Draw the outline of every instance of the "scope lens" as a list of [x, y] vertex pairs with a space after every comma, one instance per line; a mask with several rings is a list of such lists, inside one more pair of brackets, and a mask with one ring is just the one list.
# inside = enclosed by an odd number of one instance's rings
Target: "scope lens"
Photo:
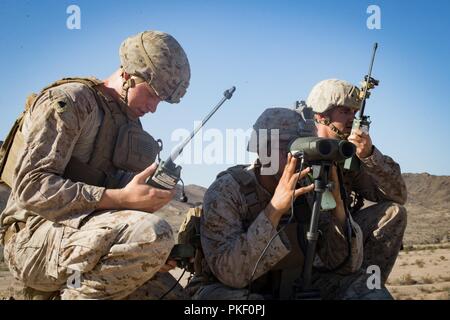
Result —
[[330, 154], [332, 150], [332, 145], [329, 141], [325, 140], [320, 140], [318, 143], [318, 149], [320, 153], [322, 156], [326, 156]]
[[341, 141], [339, 145], [341, 154], [346, 158], [352, 157], [354, 155], [355, 151], [355, 147], [351, 142], [345, 141]]

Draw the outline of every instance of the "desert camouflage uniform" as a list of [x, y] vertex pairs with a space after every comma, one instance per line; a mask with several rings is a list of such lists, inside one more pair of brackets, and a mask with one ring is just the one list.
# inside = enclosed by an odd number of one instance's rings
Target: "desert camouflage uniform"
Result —
[[[201, 218], [201, 233], [202, 247], [207, 263], [204, 274], [215, 280], [201, 287], [194, 295], [194, 299], [247, 299], [247, 287], [255, 264], [264, 248], [277, 231], [273, 226], [263, 211], [253, 217], [249, 217], [244, 196], [239, 192], [239, 185], [230, 174], [225, 174], [217, 179], [208, 190], [204, 198], [204, 212]], [[339, 271], [328, 274], [313, 272], [313, 278], [314, 286], [321, 290], [322, 297], [330, 299], [336, 298], [343, 299], [381, 299], [389, 297], [385, 289], [379, 290], [369, 290], [366, 285], [368, 275], [362, 272], [360, 268], [362, 257], [362, 243], [359, 226], [352, 221], [353, 230], [356, 236], [352, 238], [352, 249], [351, 258]], [[337, 266], [346, 258], [348, 246], [343, 231], [328, 211], [321, 215], [319, 226], [321, 233], [318, 244], [318, 250], [315, 265], [331, 269]], [[283, 231], [275, 238], [259, 264], [254, 277], [253, 281], [267, 273], [290, 252], [292, 245]], [[260, 194], [264, 195], [263, 201], [266, 205], [273, 196], [256, 181], [256, 186]], [[274, 298], [256, 293], [252, 293], [249, 299]], [[254, 165], [245, 169], [254, 174]], [[340, 287], [336, 288], [328, 283], [340, 283]], [[325, 274], [326, 281], [320, 281]]]
[[[406, 185], [401, 175], [400, 166], [391, 158], [381, 153], [377, 148], [373, 146], [373, 153], [368, 157], [361, 160], [361, 170], [357, 172], [353, 171], [344, 171], [344, 180], [348, 193], [355, 192], [363, 198], [375, 203], [373, 206], [352, 213], [353, 218], [360, 226], [363, 232], [364, 240], [364, 255], [363, 268], [373, 265], [379, 265], [381, 272], [382, 283], [384, 284], [390, 273], [400, 249], [407, 221], [406, 210], [403, 206], [407, 197]], [[346, 81], [335, 79], [328, 79], [319, 82], [312, 89], [303, 108], [296, 110], [305, 117], [309, 117], [309, 108], [316, 113], [323, 113], [335, 107], [343, 106], [357, 110], [361, 107], [361, 97], [359, 88]], [[328, 126], [334, 131], [332, 126], [325, 123], [319, 122]]]
[[[282, 262], [287, 260], [294, 261], [294, 268], [302, 269], [304, 258], [292, 256], [295, 251], [302, 255], [298, 250], [298, 240], [283, 231], [275, 236], [282, 223], [275, 229], [263, 210], [273, 197], [258, 181], [255, 173], [262, 168], [258, 165], [243, 168], [252, 178], [251, 188], [254, 188], [257, 196], [258, 210], [250, 209], [247, 200], [249, 190], [242, 189], [240, 185], [231, 172], [221, 173], [205, 194], [201, 219], [201, 242], [206, 262], [202, 265], [203, 273], [193, 280], [189, 287], [195, 288], [200, 282], [200, 287], [193, 295], [194, 299], [243, 299], [247, 297], [252, 272], [266, 245], [274, 238], [258, 265], [253, 279], [260, 289], [266, 286], [262, 291], [251, 292], [249, 299], [274, 298], [272, 288], [267, 296], [267, 285], [271, 283], [272, 272], [280, 268], [284, 270], [287, 265]], [[348, 243], [344, 232], [330, 211], [321, 213], [319, 221], [320, 232], [314, 266], [335, 270], [325, 274], [316, 270], [313, 274], [313, 286], [321, 290], [322, 297], [330, 299], [385, 299], [391, 297], [384, 287], [379, 290], [370, 290], [366, 284], [368, 275], [360, 268], [363, 256], [361, 227], [349, 217], [352, 230], [350, 258], [342, 265], [348, 254]], [[294, 111], [284, 108], [270, 108], [265, 110], [253, 126], [254, 132], [249, 143], [248, 150], [260, 154], [268, 145], [258, 133], [261, 129], [269, 131], [267, 137], [271, 136], [272, 129], [279, 133], [280, 150], [285, 150], [285, 143], [302, 136], [315, 136], [314, 123], [309, 123]], [[311, 200], [312, 194], [305, 194], [306, 198]]]
[[[49, 90], [26, 115], [22, 131], [26, 140], [26, 150], [21, 157], [12, 191], [6, 207], [0, 218], [1, 225], [4, 229], [15, 223], [23, 222], [27, 224], [5, 244], [5, 260], [14, 276], [27, 286], [42, 291], [61, 291], [62, 299], [120, 299], [128, 297], [139, 288], [145, 286], [134, 297], [142, 297], [146, 287], [158, 287], [157, 280], [149, 281], [165, 263], [174, 242], [170, 225], [153, 214], [132, 210], [110, 211], [95, 211], [106, 188], [71, 181], [62, 177], [66, 165], [72, 156], [86, 163], [94, 151], [94, 143], [103, 115], [88, 87], [79, 83], [68, 83]], [[62, 91], [73, 101], [63, 109], [52, 98], [52, 93]], [[67, 286], [68, 277], [76, 271], [80, 273], [79, 285]], [[132, 173], [118, 171], [123, 186], [131, 179]]]
[[373, 265], [378, 265], [381, 271], [382, 283], [386, 281], [391, 271], [401, 247], [403, 237], [407, 222], [407, 215], [406, 210], [402, 205], [406, 202], [407, 192], [405, 183], [401, 175], [400, 166], [391, 158], [382, 154], [375, 146], [372, 155], [361, 160], [361, 168], [360, 172], [344, 171], [344, 179], [347, 191], [353, 191], [359, 194], [365, 199], [376, 203], [352, 214], [353, 218], [360, 226], [363, 232], [364, 244], [364, 253], [363, 268]]

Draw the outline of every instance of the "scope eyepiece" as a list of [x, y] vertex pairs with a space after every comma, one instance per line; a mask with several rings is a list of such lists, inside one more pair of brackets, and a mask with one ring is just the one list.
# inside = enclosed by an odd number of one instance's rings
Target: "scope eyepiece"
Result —
[[307, 161], [319, 161], [323, 160], [328, 161], [340, 161], [351, 157], [355, 154], [356, 148], [352, 143], [343, 140], [313, 137], [301, 137], [293, 140], [289, 145], [289, 150], [293, 156], [297, 158], [301, 156]]
[[339, 143], [339, 151], [344, 160], [345, 159], [352, 157], [355, 154], [356, 150], [356, 148], [354, 144], [348, 141], [342, 140]]

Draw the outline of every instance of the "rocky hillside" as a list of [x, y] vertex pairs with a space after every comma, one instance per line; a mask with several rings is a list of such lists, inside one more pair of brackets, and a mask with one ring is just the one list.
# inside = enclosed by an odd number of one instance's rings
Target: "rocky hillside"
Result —
[[408, 190], [408, 199], [406, 205], [408, 212], [408, 224], [405, 239], [405, 244], [426, 244], [444, 242], [449, 241], [450, 237], [450, 176], [436, 176], [425, 173], [417, 174], [408, 173], [403, 174]]

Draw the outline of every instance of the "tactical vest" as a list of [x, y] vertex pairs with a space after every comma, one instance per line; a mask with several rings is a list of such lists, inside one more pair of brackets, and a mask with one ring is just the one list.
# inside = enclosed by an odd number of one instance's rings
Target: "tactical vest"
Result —
[[118, 171], [138, 172], [143, 170], [155, 160], [156, 156], [161, 150], [161, 146], [153, 137], [143, 130], [141, 123], [138, 119], [133, 119], [127, 115], [126, 106], [103, 94], [97, 87], [102, 83], [94, 78], [64, 78], [44, 88], [39, 95], [33, 94], [27, 98], [25, 109], [15, 122], [0, 150], [0, 181], [12, 186], [14, 171], [19, 157], [25, 146], [24, 138], [21, 130], [26, 112], [32, 109], [37, 102], [48, 90], [63, 84], [76, 82], [86, 85], [90, 90], [95, 98], [97, 105], [102, 111], [104, 116], [95, 140], [93, 151], [88, 162], [84, 163], [72, 156], [66, 167], [63, 177], [76, 182], [83, 182], [87, 184], [109, 188], [115, 188], [119, 187]]
[[[298, 234], [302, 231], [303, 224], [295, 223], [291, 222], [284, 230], [292, 247], [290, 253], [280, 261], [267, 273], [252, 282], [252, 291], [260, 293], [261, 292], [280, 299], [288, 299], [291, 294], [295, 280], [299, 278], [301, 274], [304, 261], [304, 256], [300, 247]], [[239, 185], [240, 192], [245, 198], [244, 208], [245, 214], [241, 221], [246, 232], [260, 212], [268, 205], [268, 200], [263, 197], [258, 187], [254, 176], [246, 170], [247, 165], [239, 165], [227, 169], [217, 175], [217, 178], [229, 173]], [[200, 209], [196, 207], [195, 212], [190, 210], [186, 220], [180, 229], [179, 236], [179, 243], [186, 243], [187, 239], [196, 239], [195, 246], [197, 250], [195, 262], [195, 272], [199, 277], [199, 283], [194, 283], [188, 290], [192, 292], [196, 291], [199, 285], [204, 285], [219, 281], [212, 273], [207, 265], [199, 244], [200, 232]], [[197, 235], [186, 235], [186, 229], [197, 232]], [[189, 224], [189, 219], [196, 227], [187, 227]]]

